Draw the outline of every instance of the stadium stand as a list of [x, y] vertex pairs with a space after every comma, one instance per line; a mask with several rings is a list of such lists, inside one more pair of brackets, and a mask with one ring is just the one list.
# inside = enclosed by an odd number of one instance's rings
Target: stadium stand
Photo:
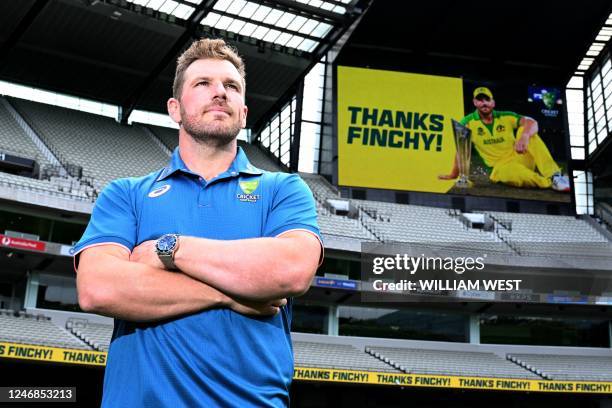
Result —
[[33, 142], [18, 125], [2, 103], [0, 103], [0, 150], [7, 153], [11, 153], [18, 156], [36, 160], [41, 167], [50, 163], [44, 156]]
[[340, 345], [298, 341], [293, 341], [295, 366], [358, 370], [388, 372], [400, 372], [403, 371], [389, 364], [364, 353], [360, 350], [350, 345]]
[[612, 231], [612, 205], [605, 202], [601, 202], [596, 205], [596, 213], [599, 217], [604, 225], [610, 230]]
[[358, 239], [368, 241], [377, 241], [377, 238], [361, 224], [359, 220], [349, 218], [342, 216], [337, 216], [329, 213], [319, 212], [318, 223], [322, 232], [327, 235], [344, 236], [353, 239]]
[[[336, 337], [299, 333], [292, 333], [295, 363], [296, 367], [355, 370], [359, 371], [497, 378], [581, 381], [612, 381], [612, 357], [604, 350], [575, 350], [558, 347], [487, 345], [387, 339], [342, 336]], [[108, 351], [113, 329], [113, 325], [87, 321], [87, 316], [77, 313], [70, 314], [71, 318], [64, 322], [66, 330], [60, 327], [59, 323], [44, 315], [0, 309], [0, 341], [74, 349]]]
[[548, 378], [555, 380], [596, 381], [612, 381], [612, 357], [600, 357], [578, 356], [531, 354], [508, 354], [507, 359], [519, 365], [535, 367], [545, 373]]
[[573, 256], [609, 256], [612, 248], [606, 237], [584, 220], [568, 216], [490, 212], [494, 218], [503, 217], [506, 221], [508, 228], [500, 229], [500, 233], [517, 248], [521, 255], [544, 255], [549, 254]]
[[104, 324], [94, 323], [88, 323], [84, 325], [73, 326], [69, 329], [73, 334], [88, 344], [96, 350], [103, 351], [108, 351], [109, 346], [111, 339], [113, 330], [113, 326]]
[[93, 201], [96, 197], [93, 189], [76, 181], [77, 180], [58, 177], [50, 180], [41, 180], [0, 172], [0, 185], [27, 191], [36, 192], [58, 197], [74, 200]]
[[[107, 183], [116, 178], [142, 175], [160, 168], [166, 165], [169, 153], [178, 145], [177, 130], [151, 125], [134, 124], [133, 126], [121, 126], [111, 119], [91, 114], [14, 98], [0, 97], [0, 150], [11, 154], [36, 160], [43, 169], [42, 180], [0, 172], [0, 184], [12, 188], [46, 194], [51, 196], [84, 201], [94, 201], [100, 189]], [[35, 132], [44, 144], [62, 164], [54, 166], [21, 128], [6, 109], [7, 102]], [[255, 166], [265, 170], [274, 171], [282, 170], [279, 166], [257, 147], [242, 141], [238, 142]], [[82, 164], [84, 177], [71, 177], [62, 172], [61, 167], [72, 163]], [[108, 148], [104, 149], [97, 149], [102, 139]], [[98, 155], [90, 155], [93, 150], [100, 152]], [[52, 171], [54, 167], [59, 169]]]
[[[470, 247], [505, 253], [542, 256], [551, 255], [609, 257], [612, 252], [612, 246], [609, 240], [599, 231], [585, 220], [576, 217], [535, 214], [523, 214], [499, 212], [485, 212], [484, 215], [492, 220], [493, 228], [487, 230], [480, 228], [471, 228], [461, 219], [462, 211], [422, 206], [353, 199], [347, 199], [356, 210], [356, 217], [337, 216], [330, 212], [329, 200], [341, 199], [338, 191], [321, 176], [302, 174], [303, 178], [311, 189], [316, 200], [322, 234], [344, 237], [348, 240], [362, 239], [385, 242], [424, 242], [455, 243]], [[586, 242], [590, 245], [579, 245]]]
[[283, 169], [279, 166], [268, 156], [261, 150], [256, 146], [248, 143], [244, 141], [238, 140], [238, 145], [242, 147], [249, 160], [254, 166], [259, 168], [263, 170], [272, 171], [283, 171]]
[[314, 196], [318, 203], [324, 203], [328, 199], [336, 199], [340, 197], [340, 195], [336, 189], [324, 178], [320, 176], [306, 173], [300, 173], [300, 175], [310, 188]]
[[360, 200], [352, 200], [356, 205], [370, 216], [365, 222], [371, 223], [382, 232], [385, 241], [409, 242], [414, 241], [451, 242], [497, 242], [494, 234], [486, 231], [467, 228], [455, 217], [450, 216], [447, 210], [431, 207], [418, 206]]
[[47, 317], [43, 315], [33, 315], [22, 312], [17, 312], [10, 310], [2, 310], [0, 313], [0, 341], [48, 346], [65, 348], [91, 350], [89, 346], [55, 324]]
[[448, 375], [509, 378], [523, 378], [540, 379], [543, 378], [503, 359], [493, 353], [432, 350], [388, 347], [368, 347], [366, 352], [384, 361], [391, 360], [405, 367], [410, 373], [421, 374]]
[[[13, 105], [50, 149], [59, 157], [62, 164], [77, 163], [82, 166], [85, 173], [92, 176], [99, 186], [103, 186], [115, 178], [143, 175], [165, 166], [167, 162], [167, 155], [149, 139], [148, 135], [141, 129], [131, 126], [121, 126], [112, 119], [79, 111], [12, 98], [8, 100]], [[105, 149], [98, 148], [103, 144]], [[98, 153], [92, 155], [93, 150]]]
[[149, 124], [144, 125], [140, 125], [150, 130], [169, 150], [173, 151], [178, 145], [178, 130]]

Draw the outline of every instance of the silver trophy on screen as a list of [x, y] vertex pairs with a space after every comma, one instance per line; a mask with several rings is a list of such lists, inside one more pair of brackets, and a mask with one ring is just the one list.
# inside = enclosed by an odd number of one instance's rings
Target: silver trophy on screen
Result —
[[462, 188], [466, 188], [470, 187], [472, 183], [469, 180], [472, 147], [471, 130], [454, 119], [451, 118], [457, 151], [457, 161], [459, 172], [459, 176], [456, 182], [456, 186]]

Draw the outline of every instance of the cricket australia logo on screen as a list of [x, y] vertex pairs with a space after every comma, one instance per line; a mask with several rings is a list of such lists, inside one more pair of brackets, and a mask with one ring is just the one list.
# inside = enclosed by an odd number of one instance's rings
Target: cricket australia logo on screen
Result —
[[242, 192], [237, 194], [237, 198], [243, 202], [251, 202], [253, 203], [258, 201], [262, 197], [258, 194], [253, 194], [259, 186], [259, 179], [255, 179], [253, 180], [249, 180], [239, 181], [239, 185]]

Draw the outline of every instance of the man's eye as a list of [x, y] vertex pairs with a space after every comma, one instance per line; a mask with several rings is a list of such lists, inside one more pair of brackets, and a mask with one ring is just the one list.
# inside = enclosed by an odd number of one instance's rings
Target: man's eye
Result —
[[227, 83], [226, 86], [228, 88], [230, 88], [234, 90], [238, 90], [238, 86], [236, 84], [232, 83]]
[[208, 85], [209, 82], [207, 81], [201, 81], [196, 85]]

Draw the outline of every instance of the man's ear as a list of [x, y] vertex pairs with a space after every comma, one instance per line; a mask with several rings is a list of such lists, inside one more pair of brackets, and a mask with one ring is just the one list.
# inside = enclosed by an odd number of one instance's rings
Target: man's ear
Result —
[[242, 128], [246, 128], [247, 118], [248, 111], [248, 107], [245, 105], [243, 108], [243, 113], [241, 121], [241, 124]]
[[172, 119], [174, 121], [180, 125], [181, 125], [180, 103], [176, 98], [170, 98], [167, 102], [167, 108], [169, 115]]

